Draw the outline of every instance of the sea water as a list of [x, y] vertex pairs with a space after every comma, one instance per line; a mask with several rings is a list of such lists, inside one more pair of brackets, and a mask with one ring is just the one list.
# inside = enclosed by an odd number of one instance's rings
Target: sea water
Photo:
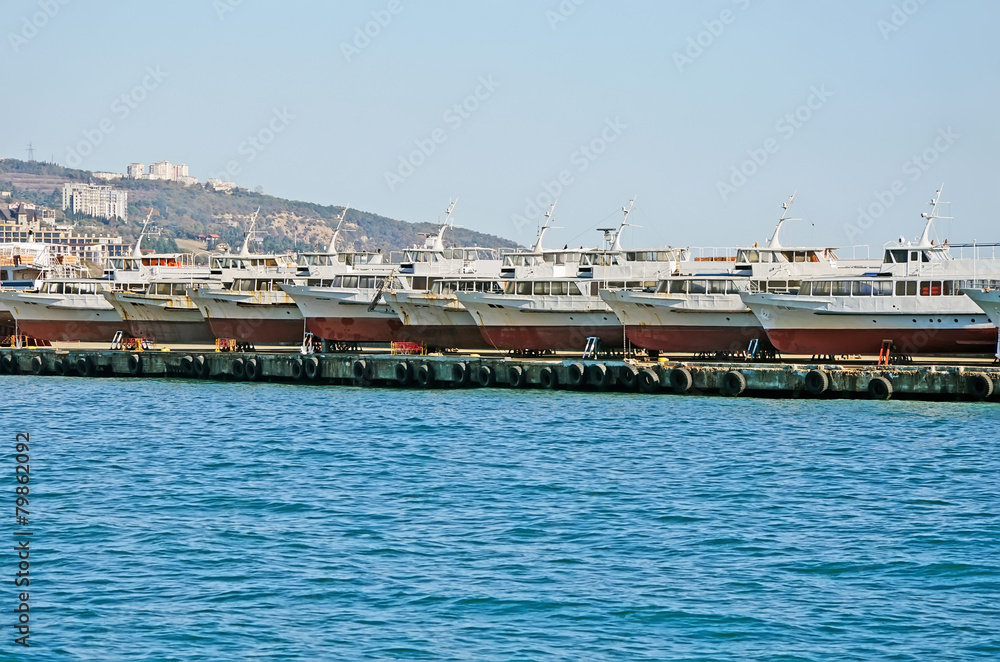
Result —
[[15, 524], [15, 434], [30, 433], [30, 649], [16, 644], [18, 554], [6, 543], [0, 561], [0, 658], [16, 660], [1000, 660], [1000, 408], [997, 404], [739, 399], [507, 390], [412, 390], [142, 379], [135, 380], [10, 376], [0, 378], [4, 445], [0, 507], [3, 538], [26, 528]]

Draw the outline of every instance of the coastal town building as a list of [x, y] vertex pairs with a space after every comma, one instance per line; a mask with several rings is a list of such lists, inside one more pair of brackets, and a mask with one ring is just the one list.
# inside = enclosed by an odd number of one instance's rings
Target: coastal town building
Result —
[[67, 183], [63, 185], [62, 210], [70, 209], [73, 213], [108, 219], [117, 218], [127, 220], [128, 192], [118, 190], [109, 185], [101, 185], [78, 183]]
[[0, 204], [0, 244], [16, 242], [38, 242], [50, 245], [50, 253], [55, 256], [70, 256], [102, 265], [108, 257], [120, 257], [130, 255], [131, 247], [124, 243], [121, 236], [106, 234], [75, 234], [71, 226], [55, 224], [55, 210], [31, 204], [18, 203]]
[[177, 181], [185, 185], [190, 185], [198, 183], [197, 179], [190, 176], [188, 164], [174, 164], [168, 161], [160, 161], [149, 165], [147, 171], [143, 163], [130, 163], [127, 167], [127, 177], [131, 179], [139, 179]]

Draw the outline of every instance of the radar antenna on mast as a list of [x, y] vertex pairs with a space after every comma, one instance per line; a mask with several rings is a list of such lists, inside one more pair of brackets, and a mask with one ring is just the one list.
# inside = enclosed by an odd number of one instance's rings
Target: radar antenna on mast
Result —
[[556, 199], [547, 211], [543, 214], [544, 220], [538, 229], [536, 243], [532, 250], [535, 253], [540, 253], [543, 251], [542, 244], [543, 237], [546, 231], [554, 227], [549, 224], [553, 216], [557, 201]]

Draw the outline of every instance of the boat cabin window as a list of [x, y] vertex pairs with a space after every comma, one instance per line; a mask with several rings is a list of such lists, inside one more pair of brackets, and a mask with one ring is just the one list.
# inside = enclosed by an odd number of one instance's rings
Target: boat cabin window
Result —
[[707, 291], [707, 281], [703, 280], [689, 280], [687, 286], [688, 284], [688, 294], [705, 294]]
[[59, 282], [49, 282], [45, 284], [44, 293], [59, 294], [63, 292], [63, 283]]
[[917, 285], [916, 281], [896, 281], [896, 296], [915, 296], [917, 291]]

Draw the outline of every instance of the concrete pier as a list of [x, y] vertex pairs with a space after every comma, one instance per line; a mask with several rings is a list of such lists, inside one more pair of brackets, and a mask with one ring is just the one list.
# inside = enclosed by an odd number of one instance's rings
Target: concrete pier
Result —
[[381, 353], [336, 353], [304, 355], [287, 351], [220, 352], [207, 348], [199, 350], [163, 350], [123, 351], [94, 349], [0, 348], [0, 374], [55, 375], [87, 377], [143, 377], [342, 384], [378, 387], [447, 388], [533, 388], [729, 396], [955, 400], [1000, 401], [1000, 366], [988, 363], [881, 366], [855, 362], [836, 363], [774, 362], [762, 363], [686, 361], [584, 360], [573, 358], [525, 358], [497, 355], [397, 355]]

